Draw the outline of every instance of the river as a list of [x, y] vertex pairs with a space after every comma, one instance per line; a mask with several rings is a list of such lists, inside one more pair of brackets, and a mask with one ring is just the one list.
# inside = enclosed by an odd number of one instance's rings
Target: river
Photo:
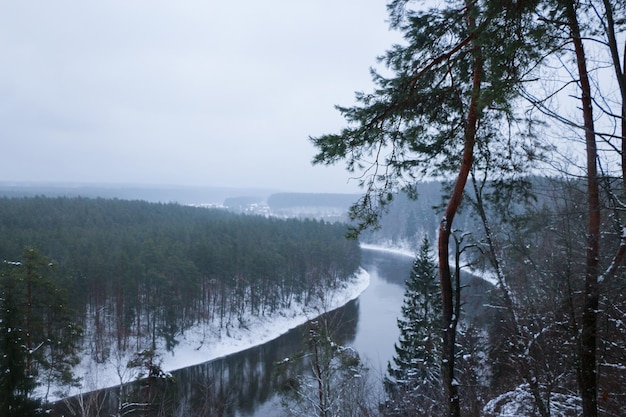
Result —
[[[169, 411], [161, 415], [180, 416], [276, 417], [284, 415], [277, 393], [275, 373], [276, 363], [302, 352], [307, 326], [303, 325], [267, 343], [212, 361], [173, 372], [174, 382], [163, 387], [153, 387], [152, 391], [161, 389], [163, 398], [176, 398], [169, 401]], [[387, 365], [394, 353], [394, 343], [398, 340], [399, 332], [396, 321], [400, 314], [404, 291], [404, 282], [408, 278], [412, 263], [412, 257], [391, 252], [368, 249], [362, 249], [362, 266], [370, 273], [370, 286], [355, 300], [329, 314], [331, 322], [340, 323], [334, 335], [337, 342], [355, 348], [370, 370], [370, 376], [381, 382]], [[80, 407], [85, 411], [65, 415], [110, 415], [117, 406], [119, 387], [101, 391], [98, 398], [93, 398], [90, 404], [83, 403]], [[101, 414], [93, 410], [103, 405]], [[139, 411], [127, 415], [144, 415]], [[145, 415], [158, 416], [158, 412]]]

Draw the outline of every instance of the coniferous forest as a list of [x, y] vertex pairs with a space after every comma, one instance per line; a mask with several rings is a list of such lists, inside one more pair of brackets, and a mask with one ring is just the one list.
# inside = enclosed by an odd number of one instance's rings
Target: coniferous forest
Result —
[[[345, 226], [312, 220], [284, 220], [235, 214], [220, 210], [133, 201], [104, 199], [35, 197], [35, 198], [0, 198], [0, 257], [3, 261], [3, 300], [11, 299], [6, 294], [27, 294], [11, 290], [9, 283], [30, 282], [26, 276], [44, 277], [46, 284], [65, 293], [64, 315], [85, 332], [83, 344], [96, 361], [106, 362], [113, 351], [139, 351], [159, 344], [171, 349], [176, 346], [178, 335], [192, 326], [205, 324], [225, 330], [234, 326], [245, 326], [245, 316], [266, 314], [289, 307], [293, 301], [305, 303], [324, 289], [332, 288], [354, 273], [360, 262], [358, 242], [345, 240]], [[39, 305], [38, 299], [29, 299], [24, 305]]]

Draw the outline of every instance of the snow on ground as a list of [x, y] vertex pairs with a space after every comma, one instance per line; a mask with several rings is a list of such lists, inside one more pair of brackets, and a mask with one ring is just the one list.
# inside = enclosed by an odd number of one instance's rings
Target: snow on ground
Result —
[[[395, 245], [391, 246], [372, 244], [367, 244], [361, 243], [360, 246], [363, 249], [368, 249], [392, 253], [413, 258], [416, 256], [416, 251], [409, 246], [399, 246]], [[499, 286], [496, 271], [491, 271], [481, 270], [469, 267], [462, 269], [470, 274], [480, 278], [495, 287]], [[451, 258], [450, 262], [453, 263], [455, 259]]]
[[[305, 306], [294, 302], [291, 308], [260, 317], [248, 316], [244, 321], [243, 326], [236, 325], [220, 331], [219, 323], [208, 329], [204, 326], [190, 329], [177, 338], [178, 343], [172, 352], [167, 352], [162, 345], [157, 350], [161, 360], [161, 368], [167, 372], [202, 363], [248, 349], [254, 346], [261, 345], [322, 314], [340, 307], [357, 298], [369, 286], [370, 275], [361, 267], [358, 272], [341, 287], [336, 289], [322, 300], [317, 300]], [[134, 352], [112, 352], [107, 363], [96, 363], [88, 354], [75, 369], [75, 374], [81, 378], [81, 387], [61, 390], [52, 386], [49, 391], [45, 386], [39, 387], [37, 395], [51, 401], [95, 390], [127, 383], [137, 378], [139, 370], [129, 369], [126, 365]]]
[[392, 253], [413, 258], [415, 257], [415, 250], [411, 249], [410, 247], [392, 246], [381, 245], [373, 244], [360, 243], [360, 247], [363, 249], [366, 249]]
[[[524, 384], [511, 391], [504, 393], [488, 402], [483, 409], [483, 417], [530, 417], [538, 415], [535, 399], [529, 390], [529, 386]], [[582, 408], [580, 398], [574, 395], [563, 394], [554, 392], [550, 394], [550, 400], [547, 404], [550, 408], [550, 415], [556, 417], [571, 417], [581, 415]]]
[[[212, 327], [200, 326], [188, 330], [177, 338], [178, 343], [172, 352], [167, 352], [163, 345], [157, 348], [157, 352], [161, 361], [161, 368], [168, 372], [220, 358], [265, 343], [322, 314], [342, 306], [359, 296], [369, 285], [369, 274], [361, 268], [343, 287], [336, 289], [323, 300], [319, 300], [306, 306], [294, 302], [291, 308], [260, 317], [247, 316], [242, 326], [236, 325], [220, 330], [218, 322]], [[81, 380], [80, 387], [68, 388], [39, 386], [37, 395], [50, 401], [95, 390], [127, 383], [137, 378], [139, 370], [127, 368], [127, 364], [135, 352], [117, 352], [112, 345], [110, 357], [106, 363], [96, 363], [89, 355], [85, 355], [74, 371]], [[413, 248], [402, 246], [381, 245], [361, 243], [361, 248], [392, 253], [413, 258], [416, 254]], [[484, 272], [476, 275], [484, 277]]]
[[244, 327], [231, 327], [226, 335], [222, 331], [222, 337], [207, 340], [200, 332], [188, 331], [180, 341], [175, 353], [163, 357], [163, 369], [169, 371], [182, 368], [238, 352], [254, 346], [263, 344], [312, 319], [324, 313], [340, 307], [357, 298], [369, 285], [370, 275], [362, 267], [356, 275], [341, 288], [328, 295], [330, 298], [323, 301], [318, 301], [306, 306], [294, 302], [291, 309], [260, 317], [256, 316], [249, 316], [244, 323]]

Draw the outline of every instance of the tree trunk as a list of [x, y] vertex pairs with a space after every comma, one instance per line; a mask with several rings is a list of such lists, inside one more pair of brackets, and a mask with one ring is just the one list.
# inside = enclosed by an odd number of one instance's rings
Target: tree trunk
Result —
[[515, 337], [518, 339], [514, 345], [515, 352], [514, 357], [518, 361], [517, 364], [524, 380], [529, 386], [539, 413], [543, 417], [550, 417], [549, 407], [542, 398], [538, 379], [533, 368], [532, 360], [524, 352], [527, 338], [521, 328], [518, 319], [517, 308], [514, 303], [500, 263], [500, 256], [497, 251], [494, 237], [486, 213], [482, 195], [482, 189], [486, 181], [486, 177], [479, 188], [474, 174], [472, 174], [472, 183], [476, 200], [475, 207], [481, 220], [485, 234], [489, 251], [489, 259], [492, 266], [496, 272], [498, 283], [503, 297], [505, 310], [509, 315], [509, 319], [514, 329]]
[[[440, 287], [442, 300], [442, 321], [443, 335], [441, 371], [448, 417], [460, 417], [460, 406], [457, 381], [455, 379], [455, 356], [456, 330], [459, 313], [455, 307], [455, 296], [452, 283], [452, 277], [449, 260], [449, 245], [453, 221], [462, 200], [463, 194], [473, 163], [477, 126], [480, 112], [479, 101], [481, 84], [482, 60], [480, 49], [474, 41], [473, 56], [473, 90], [465, 127], [465, 137], [464, 147], [460, 169], [450, 198], [447, 205], [440, 225], [438, 246]], [[467, 20], [471, 33], [475, 28], [474, 20], [471, 16], [471, 5], [468, 4]], [[457, 293], [461, 288], [456, 288]]]
[[623, 189], [626, 193], [626, 103], [626, 42], [624, 43], [623, 56], [623, 61], [620, 65], [620, 57], [618, 49], [618, 44], [615, 29], [616, 25], [613, 12], [613, 6], [610, 0], [603, 0], [606, 16], [606, 21], [607, 39], [614, 70], [619, 87], [622, 102], [621, 109], [621, 136], [622, 142], [621, 146], [622, 178], [622, 183]]
[[[606, 16], [606, 24], [608, 44], [615, 74], [619, 86], [621, 99], [621, 154], [622, 194], [626, 196], [626, 42], [624, 43], [623, 56], [623, 60], [620, 64], [620, 58], [615, 30], [616, 25], [613, 13], [613, 7], [610, 0], [603, 0]], [[622, 232], [620, 236], [620, 245], [608, 269], [604, 274], [605, 279], [614, 275], [621, 266], [626, 257], [626, 223], [622, 227]]]
[[588, 219], [586, 247], [585, 288], [583, 307], [582, 324], [579, 347], [578, 383], [583, 407], [583, 417], [597, 417], [596, 341], [597, 333], [597, 313], [599, 293], [598, 289], [600, 221], [599, 187], [596, 161], [597, 157], [597, 150], [595, 136], [591, 91], [586, 64], [586, 59], [575, 8], [572, 1], [568, 0], [565, 5], [577, 62], [581, 92], [581, 97], [585, 135], [587, 174], [587, 187]]
[[[473, 162], [473, 138], [466, 137], [466, 141], [462, 165], [453, 190], [440, 225], [438, 247], [440, 288], [442, 300], [442, 326], [443, 330], [442, 361], [441, 368], [445, 397], [448, 403], [448, 417], [460, 417], [460, 408], [457, 384], [454, 377], [455, 357], [456, 327], [459, 312], [455, 311], [454, 294], [449, 259], [449, 250], [451, 227], [461, 201], [465, 185]], [[456, 288], [457, 292], [461, 288]]]

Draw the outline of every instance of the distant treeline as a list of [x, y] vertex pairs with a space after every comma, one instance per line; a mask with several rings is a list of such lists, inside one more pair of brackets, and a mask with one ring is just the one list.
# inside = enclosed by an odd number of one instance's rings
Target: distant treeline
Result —
[[8, 197], [12, 198], [45, 196], [50, 197], [68, 197], [73, 198], [78, 197], [135, 200], [166, 203], [173, 202], [186, 205], [221, 204], [227, 198], [240, 195], [255, 196], [263, 200], [274, 191], [265, 189], [256, 189], [198, 186], [138, 185], [114, 184], [91, 184], [77, 183], [73, 184], [53, 183], [16, 183], [0, 182], [0, 197]]
[[166, 341], [169, 348], [175, 345], [177, 336], [184, 329], [197, 324], [217, 325], [221, 328], [241, 324], [247, 314], [261, 315], [288, 306], [295, 300], [305, 302], [320, 292], [331, 289], [357, 270], [360, 260], [358, 242], [345, 240], [346, 226], [309, 220], [284, 220], [234, 214], [221, 210], [188, 207], [179, 205], [108, 199], [34, 197], [30, 198], [0, 198], [0, 260], [18, 260], [25, 247], [37, 247], [41, 254], [57, 262], [54, 279], [57, 285], [67, 290], [81, 325], [93, 334], [87, 334], [93, 355], [104, 361], [113, 345], [119, 348], [142, 347], [159, 339]]

